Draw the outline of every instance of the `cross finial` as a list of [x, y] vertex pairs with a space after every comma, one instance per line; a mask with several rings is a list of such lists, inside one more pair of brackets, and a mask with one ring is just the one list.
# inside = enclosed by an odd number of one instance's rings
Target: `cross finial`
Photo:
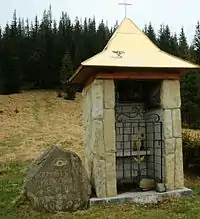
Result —
[[127, 16], [127, 6], [131, 6], [132, 4], [126, 2], [126, 0], [124, 0], [124, 2], [118, 4], [124, 6], [125, 10], [125, 19]]

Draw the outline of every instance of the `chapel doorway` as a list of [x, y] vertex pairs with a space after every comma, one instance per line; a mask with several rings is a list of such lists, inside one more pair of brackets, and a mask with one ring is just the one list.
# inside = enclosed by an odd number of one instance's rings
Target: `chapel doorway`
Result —
[[132, 191], [136, 191], [140, 190], [140, 183], [142, 179], [151, 179], [157, 182], [163, 182], [163, 178], [164, 162], [163, 158], [164, 148], [163, 138], [162, 119], [162, 111], [160, 105], [160, 87], [161, 81], [157, 81], [127, 80], [115, 80], [115, 93], [116, 95], [115, 100], [116, 148], [116, 161], [117, 187], [118, 193]]

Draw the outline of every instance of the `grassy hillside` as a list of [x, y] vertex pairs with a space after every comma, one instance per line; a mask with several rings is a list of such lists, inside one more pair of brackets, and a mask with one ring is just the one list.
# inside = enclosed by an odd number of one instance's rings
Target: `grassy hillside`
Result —
[[[92, 208], [86, 211], [82, 211], [71, 214], [66, 213], [52, 214], [48, 214], [38, 213], [31, 209], [27, 204], [19, 207], [14, 207], [11, 203], [19, 194], [23, 184], [23, 180], [26, 175], [28, 165], [30, 160], [34, 159], [46, 148], [53, 145], [59, 145], [74, 151], [81, 156], [83, 155], [83, 134], [82, 113], [81, 94], [78, 95], [76, 101], [67, 101], [57, 97], [56, 92], [48, 91], [35, 91], [33, 92], [26, 92], [19, 94], [4, 96], [0, 96], [0, 188], [0, 218], [11, 218], [15, 219], [28, 218], [42, 218], [47, 219], [52, 218], [71, 218], [94, 219], [98, 218], [107, 219], [115, 219], [113, 218], [127, 219], [136, 218], [140, 219], [191, 218], [200, 218], [200, 179], [195, 175], [187, 175], [185, 179], [187, 186], [193, 189], [194, 193], [194, 197], [187, 199], [177, 199], [169, 200], [160, 205], [152, 206], [120, 205]], [[184, 130], [193, 140], [194, 136], [199, 139], [198, 132]]]
[[[0, 163], [19, 161], [25, 161], [35, 159], [41, 152], [41, 151], [50, 146], [57, 145], [73, 150], [81, 156], [83, 155], [83, 135], [82, 112], [82, 99], [81, 94], [77, 95], [76, 101], [68, 101], [61, 98], [58, 98], [56, 92], [50, 91], [33, 91], [31, 92], [24, 92], [20, 94], [8, 95], [0, 95]], [[195, 145], [200, 145], [199, 140], [200, 132], [198, 131], [184, 129], [183, 132], [185, 136], [195, 141]]]
[[24, 161], [33, 159], [40, 154], [43, 149], [53, 145], [61, 145], [61, 146], [75, 151], [81, 156], [83, 148], [82, 145], [82, 115], [81, 94], [78, 95], [76, 101], [67, 101], [61, 98], [57, 98], [57, 92], [35, 91], [33, 92], [26, 92], [19, 94], [4, 96], [0, 95], [0, 163], [14, 161]]

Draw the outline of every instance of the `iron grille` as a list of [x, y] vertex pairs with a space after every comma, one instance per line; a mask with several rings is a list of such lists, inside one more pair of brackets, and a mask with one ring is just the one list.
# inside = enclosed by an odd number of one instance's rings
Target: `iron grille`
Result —
[[148, 178], [152, 178], [156, 180], [156, 182], [163, 182], [163, 167], [164, 169], [163, 152], [164, 148], [162, 123], [161, 118], [158, 112], [149, 110], [145, 112], [143, 104], [117, 104], [116, 107], [116, 146], [117, 150], [116, 154], [117, 168], [117, 179], [118, 183], [133, 183], [137, 186], [143, 177]]

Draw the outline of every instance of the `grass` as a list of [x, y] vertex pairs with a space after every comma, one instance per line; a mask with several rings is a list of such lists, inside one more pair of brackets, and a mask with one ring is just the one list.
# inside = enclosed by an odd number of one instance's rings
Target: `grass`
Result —
[[[82, 142], [82, 114], [81, 97], [79, 94], [76, 101], [67, 101], [57, 97], [56, 92], [33, 91], [35, 92], [25, 92], [20, 94], [8, 95], [6, 96], [0, 95], [0, 110], [4, 112], [0, 114], [1, 133], [0, 131], [0, 163], [9, 162], [15, 162], [26, 161], [34, 159], [46, 148], [53, 145], [58, 145], [62, 147], [66, 147], [71, 150], [75, 150], [81, 157], [83, 153]], [[19, 113], [14, 112], [17, 107]]]
[[163, 203], [158, 205], [146, 206], [141, 207], [136, 205], [113, 205], [94, 207], [84, 211], [80, 211], [73, 213], [61, 213], [55, 214], [43, 213], [39, 213], [30, 208], [28, 204], [25, 204], [18, 207], [11, 204], [12, 201], [20, 194], [21, 188], [23, 184], [23, 180], [27, 170], [29, 163], [15, 163], [13, 164], [1, 164], [0, 167], [0, 218], [26, 219], [36, 219], [34, 218], [43, 219], [55, 219], [72, 219], [116, 219], [118, 218], [123, 219], [168, 219], [186, 218], [191, 219], [196, 218], [200, 218], [200, 183], [197, 179], [195, 182], [196, 177], [192, 180], [186, 179], [186, 184], [194, 188], [194, 197], [182, 199], [183, 198], [167, 200]]
[[[12, 205], [12, 201], [19, 195], [22, 188], [24, 178], [26, 175], [27, 169], [31, 161], [37, 157], [41, 152], [48, 147], [56, 144], [74, 151], [82, 156], [83, 152], [82, 143], [82, 113], [81, 98], [80, 94], [75, 102], [67, 101], [57, 97], [56, 92], [33, 91], [35, 92], [25, 92], [20, 94], [4, 96], [0, 96], [0, 110], [4, 112], [0, 114], [0, 122], [1, 126], [0, 139], [0, 218], [27, 219], [43, 219], [72, 219], [118, 219], [165, 219], [186, 218], [191, 219], [196, 218], [200, 218], [200, 179], [192, 172], [186, 174], [185, 182], [187, 186], [193, 189], [194, 193], [194, 197], [183, 199], [175, 199], [167, 200], [163, 203], [159, 205], [147, 206], [128, 205], [106, 206], [93, 207], [87, 210], [77, 212], [72, 214], [66, 213], [51, 214], [39, 213], [30, 208], [28, 204], [22, 205], [19, 207]], [[19, 113], [14, 112], [17, 107]], [[195, 132], [195, 137], [199, 134]], [[192, 135], [190, 130], [190, 136]]]

